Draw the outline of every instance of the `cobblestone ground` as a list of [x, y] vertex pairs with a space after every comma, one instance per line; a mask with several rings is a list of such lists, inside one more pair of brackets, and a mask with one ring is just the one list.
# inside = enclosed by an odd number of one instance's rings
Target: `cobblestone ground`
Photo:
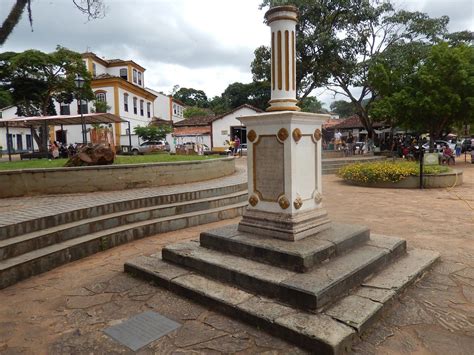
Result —
[[[161, 354], [232, 353], [298, 354], [304, 352], [296, 347], [249, 326], [221, 315], [211, 308], [203, 307], [171, 293], [135, 279], [123, 273], [123, 262], [140, 254], [152, 254], [169, 243], [196, 238], [201, 231], [239, 221], [234, 219], [150, 237], [86, 258], [24, 281], [0, 291], [0, 352], [7, 354], [26, 353], [126, 353], [127, 349], [119, 345], [103, 334], [102, 330], [145, 310], [153, 310], [182, 323], [182, 327], [141, 350], [140, 354], [157, 353]], [[324, 176], [324, 191], [326, 207], [334, 221], [368, 225], [373, 232], [407, 238], [409, 246], [440, 251], [441, 259], [427, 276], [404, 293], [382, 317], [354, 350], [361, 354], [472, 354], [474, 341], [474, 165], [459, 165], [464, 171], [464, 185], [453, 189], [421, 190], [403, 190], [373, 189], [344, 185], [335, 175]]]

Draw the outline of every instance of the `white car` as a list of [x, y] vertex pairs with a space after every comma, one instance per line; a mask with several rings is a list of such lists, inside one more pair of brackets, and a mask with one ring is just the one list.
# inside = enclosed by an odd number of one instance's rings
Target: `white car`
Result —
[[[436, 140], [434, 145], [434, 149], [437, 149], [438, 146], [442, 146], [441, 147], [445, 146], [449, 146], [454, 153], [456, 144], [448, 142], [449, 141], [440, 140]], [[427, 143], [423, 144], [422, 148], [423, 147], [426, 150], [428, 150], [430, 145], [428, 141]]]

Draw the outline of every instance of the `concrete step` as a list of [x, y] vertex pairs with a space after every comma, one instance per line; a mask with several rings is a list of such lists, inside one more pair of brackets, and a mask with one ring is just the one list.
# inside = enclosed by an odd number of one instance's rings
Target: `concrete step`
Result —
[[103, 215], [97, 217], [84, 219], [79, 221], [63, 224], [43, 230], [33, 232], [3, 240], [0, 240], [0, 261], [10, 258], [18, 256], [22, 254], [81, 236], [132, 223], [197, 211], [216, 208], [243, 202], [247, 201], [247, 190], [226, 195], [220, 195], [216, 197], [204, 198], [199, 200], [182, 202], [142, 208]]
[[200, 238], [200, 246], [239, 256], [244, 256], [249, 259], [269, 264], [297, 272], [305, 272], [330, 258], [340, 255], [353, 248], [361, 245], [369, 239], [370, 233], [368, 227], [333, 223], [332, 227], [314, 236], [305, 238], [297, 242], [286, 241], [264, 236], [255, 235], [243, 232], [239, 232], [237, 224], [201, 233]]
[[244, 183], [209, 189], [179, 192], [172, 194], [155, 195], [144, 198], [128, 198], [122, 201], [110, 202], [83, 208], [71, 206], [71, 210], [67, 211], [63, 211], [39, 218], [0, 227], [0, 240], [1, 240], [53, 227], [64, 224], [108, 214], [173, 203], [182, 202], [225, 195], [246, 190], [248, 183]]
[[141, 238], [161, 233], [217, 221], [228, 218], [233, 218], [241, 215], [248, 202], [201, 211], [137, 222], [105, 230], [69, 240], [11, 258], [0, 262], [0, 289], [4, 288], [28, 277], [45, 272], [61, 265], [128, 242]]
[[160, 254], [149, 256], [141, 256], [125, 264], [124, 268], [126, 272], [149, 281], [167, 289], [229, 315], [307, 349], [312, 353], [323, 354], [346, 354], [351, 352], [351, 344], [357, 340], [359, 335], [371, 326], [376, 320], [382, 309], [405, 287], [416, 280], [440, 256], [436, 253], [422, 250], [410, 250], [408, 254], [395, 261], [389, 268], [369, 279], [368, 283], [375, 282], [377, 286], [364, 285], [321, 312], [313, 313], [301, 310], [255, 294], [195, 273], [186, 268], [163, 261]]
[[162, 252], [164, 260], [178, 265], [190, 268], [210, 277], [268, 297], [271, 297], [303, 309], [310, 309], [314, 310], [323, 306], [348, 292], [352, 288], [358, 286], [365, 279], [406, 251], [406, 241], [397, 238], [389, 237], [383, 239], [376, 237], [355, 248], [349, 253], [336, 257], [306, 273], [298, 273], [255, 261], [202, 247], [195, 241], [175, 244], [165, 247]]

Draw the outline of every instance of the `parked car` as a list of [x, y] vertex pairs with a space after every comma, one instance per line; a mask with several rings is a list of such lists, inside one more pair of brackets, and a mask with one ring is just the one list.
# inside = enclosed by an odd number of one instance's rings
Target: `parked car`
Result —
[[467, 151], [471, 151], [472, 149], [472, 142], [471, 138], [467, 138], [463, 140], [462, 145], [462, 153], [466, 152]]
[[[441, 146], [441, 148], [445, 146], [449, 146], [451, 149], [451, 150], [455, 151], [455, 143], [447, 142], [449, 141], [440, 140], [436, 140], [434, 145], [435, 151], [437, 148], [437, 146]], [[427, 143], [423, 144], [422, 148], [423, 147], [426, 150], [428, 150], [430, 145], [428, 141]]]
[[162, 151], [166, 151], [169, 152], [170, 150], [170, 146], [168, 142], [164, 141], [149, 141], [147, 142], [141, 143], [138, 147], [136, 146], [132, 147], [131, 153], [135, 155], [150, 153]]

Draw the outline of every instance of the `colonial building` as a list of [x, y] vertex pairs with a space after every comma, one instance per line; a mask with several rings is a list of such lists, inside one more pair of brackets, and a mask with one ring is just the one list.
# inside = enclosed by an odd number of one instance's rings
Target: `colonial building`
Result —
[[[134, 127], [148, 125], [154, 116], [154, 103], [156, 95], [145, 89], [145, 68], [144, 68], [132, 60], [110, 59], [101, 58], [91, 52], [82, 53], [83, 60], [88, 70], [92, 75], [93, 79], [91, 83], [91, 87], [94, 93], [96, 101], [101, 101], [106, 103], [108, 107], [108, 112], [112, 113], [130, 122], [130, 127], [132, 135], [133, 143], [137, 143], [137, 138], [133, 133]], [[58, 113], [63, 114], [80, 114], [82, 106], [84, 113], [88, 113], [93, 105], [82, 102], [81, 108], [77, 101], [74, 101], [71, 105], [57, 104]], [[127, 123], [116, 123], [114, 128], [116, 145], [128, 145], [128, 127]], [[71, 143], [82, 141], [80, 140], [81, 134], [73, 134]], [[57, 127], [55, 129], [57, 133], [61, 129]]]
[[155, 118], [170, 121], [174, 123], [184, 120], [184, 115], [185, 105], [180, 101], [174, 98], [170, 95], [166, 95], [162, 93], [149, 88], [146, 89], [157, 97], [154, 102], [154, 106]]

